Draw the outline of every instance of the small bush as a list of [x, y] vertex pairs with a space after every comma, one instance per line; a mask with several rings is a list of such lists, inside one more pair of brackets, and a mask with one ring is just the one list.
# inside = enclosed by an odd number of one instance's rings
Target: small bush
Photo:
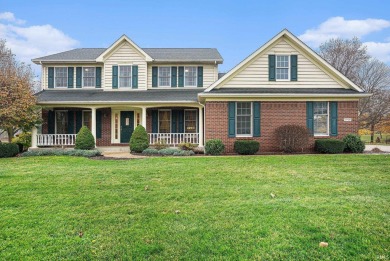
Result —
[[188, 143], [181, 143], [177, 146], [182, 150], [188, 150], [193, 151], [197, 146], [197, 145], [192, 143], [186, 142]]
[[205, 153], [211, 155], [220, 155], [224, 152], [225, 148], [224, 144], [223, 144], [222, 140], [218, 139], [211, 139], [207, 141], [205, 145]]
[[19, 153], [19, 148], [17, 144], [11, 143], [0, 143], [0, 158], [14, 157], [15, 156]]
[[91, 150], [95, 148], [95, 141], [93, 136], [90, 130], [86, 126], [82, 126], [82, 127], [78, 133], [77, 133], [75, 145], [75, 149], [86, 150]]
[[302, 151], [307, 147], [310, 135], [310, 133], [306, 127], [298, 125], [284, 125], [276, 128], [274, 132], [280, 149], [284, 152], [289, 153], [295, 152]]
[[140, 153], [142, 152], [149, 147], [149, 143], [147, 133], [145, 129], [142, 125], [138, 125], [133, 132], [129, 143], [131, 152], [136, 152]]
[[343, 141], [335, 139], [317, 139], [319, 140], [315, 140], [315, 151], [320, 153], [324, 153], [333, 154], [342, 153], [344, 150], [345, 145]]
[[15, 143], [22, 147], [21, 148], [20, 152], [27, 150], [30, 146], [31, 148], [31, 132], [25, 132], [21, 133], [12, 139], [12, 143]]
[[170, 155], [174, 155], [175, 152], [178, 152], [178, 149], [168, 148], [164, 149], [159, 150], [158, 154], [159, 153], [161, 155], [166, 156]]
[[365, 145], [363, 141], [361, 141], [360, 137], [356, 135], [352, 134], [347, 134], [343, 139], [345, 146], [344, 151], [346, 152], [359, 153], [363, 153], [364, 149], [365, 149]]
[[168, 148], [168, 146], [165, 139], [161, 139], [163, 140], [159, 140], [159, 141], [154, 143], [153, 146], [155, 149], [159, 150], [163, 149]]
[[191, 156], [195, 154], [192, 150], [179, 150], [172, 155], [174, 156]]
[[143, 149], [142, 154], [150, 156], [151, 155], [157, 155], [159, 154], [159, 150], [154, 148], [148, 148], [144, 150]]
[[100, 151], [96, 150], [83, 150], [77, 149], [71, 150], [51, 149], [46, 149], [44, 150], [38, 150], [28, 151], [21, 154], [20, 156], [24, 157], [35, 156], [73, 156], [90, 157], [99, 156], [101, 155]]
[[239, 154], [244, 155], [252, 155], [259, 151], [259, 147], [260, 145], [258, 141], [252, 140], [236, 140], [234, 143], [234, 151]]

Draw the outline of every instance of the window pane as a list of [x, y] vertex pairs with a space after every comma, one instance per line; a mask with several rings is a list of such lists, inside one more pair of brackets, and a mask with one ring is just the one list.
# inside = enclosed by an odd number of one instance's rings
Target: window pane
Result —
[[94, 87], [95, 85], [95, 67], [83, 67], [83, 86], [86, 87]]
[[287, 55], [279, 56], [281, 55], [277, 56], [276, 57], [276, 79], [283, 80], [288, 80], [289, 78], [289, 56]]
[[159, 113], [159, 133], [170, 133], [171, 127], [171, 111], [160, 110]]
[[240, 135], [250, 135], [251, 133], [251, 123], [252, 115], [251, 117], [252, 111], [252, 103], [250, 102], [237, 102], [236, 106], [237, 106], [236, 128], [237, 134]]
[[68, 122], [68, 115], [66, 111], [56, 111], [56, 134], [67, 134]]
[[164, 87], [169, 87], [171, 84], [171, 68], [169, 67], [159, 67], [159, 74], [158, 72], [159, 78], [159, 86]]
[[186, 110], [185, 113], [185, 132], [188, 133], [196, 133], [197, 119], [197, 114], [195, 110]]
[[119, 66], [119, 87], [131, 87], [131, 66]]
[[185, 67], [185, 80], [184, 85], [187, 86], [191, 87], [195, 86], [196, 88], [197, 84], [197, 68], [195, 67]]
[[92, 116], [91, 111], [83, 111], [83, 126], [87, 126], [91, 131], [91, 122]]
[[317, 135], [328, 135], [328, 103], [326, 102], [314, 102], [314, 134]]
[[68, 73], [67, 67], [55, 67], [55, 87], [67, 87], [68, 77]]

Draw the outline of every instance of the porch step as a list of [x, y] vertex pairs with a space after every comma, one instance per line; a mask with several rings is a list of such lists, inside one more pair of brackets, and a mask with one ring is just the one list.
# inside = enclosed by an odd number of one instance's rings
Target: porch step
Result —
[[130, 151], [129, 146], [100, 146], [96, 148], [98, 149], [98, 150], [103, 153], [104, 152], [127, 152], [129, 153]]

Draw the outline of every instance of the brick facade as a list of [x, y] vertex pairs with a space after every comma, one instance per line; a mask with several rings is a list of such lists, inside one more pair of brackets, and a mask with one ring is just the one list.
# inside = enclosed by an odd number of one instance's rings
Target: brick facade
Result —
[[[212, 139], [221, 139], [225, 145], [226, 153], [234, 153], [233, 147], [235, 139], [245, 139], [256, 140], [260, 142], [260, 152], [278, 152], [279, 150], [277, 142], [274, 136], [274, 131], [277, 127], [288, 124], [296, 124], [306, 126], [306, 102], [267, 102], [261, 101], [261, 137], [241, 138], [232, 138], [228, 137], [228, 102], [206, 102], [205, 111], [205, 141]], [[343, 101], [338, 103], [338, 136], [333, 138], [341, 138], [349, 133], [357, 133], [358, 129], [357, 109], [358, 101]], [[314, 144], [314, 138], [311, 138], [309, 149], [312, 149]], [[350, 122], [344, 122], [344, 118], [352, 118]]]

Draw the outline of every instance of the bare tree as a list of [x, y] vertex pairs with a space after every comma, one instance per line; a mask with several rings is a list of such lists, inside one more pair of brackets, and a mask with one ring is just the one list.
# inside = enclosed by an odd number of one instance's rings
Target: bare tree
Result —
[[374, 141], [375, 126], [383, 120], [386, 115], [390, 113], [390, 67], [384, 63], [371, 57], [367, 52], [366, 47], [361, 43], [359, 39], [355, 37], [351, 40], [337, 39], [332, 39], [324, 43], [320, 47], [320, 55], [338, 70], [346, 76], [365, 91], [372, 94], [372, 96], [359, 100], [359, 119], [360, 125], [371, 129], [371, 142]]

